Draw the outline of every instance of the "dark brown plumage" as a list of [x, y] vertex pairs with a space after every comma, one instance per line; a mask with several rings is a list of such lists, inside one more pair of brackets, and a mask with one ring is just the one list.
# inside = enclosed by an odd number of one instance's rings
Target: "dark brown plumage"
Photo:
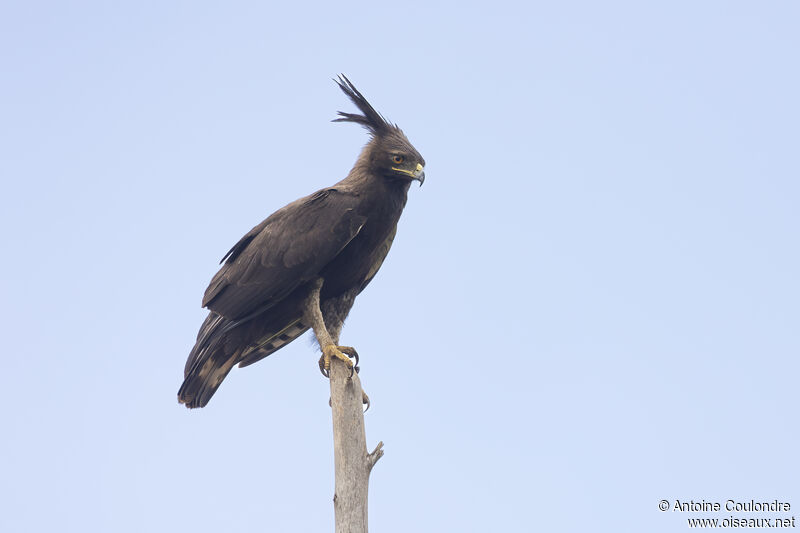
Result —
[[336, 184], [293, 202], [275, 212], [245, 235], [223, 258], [224, 265], [211, 281], [204, 295], [203, 306], [211, 310], [203, 324], [185, 367], [185, 379], [178, 393], [178, 400], [191, 408], [205, 406], [234, 365], [247, 366], [271, 354], [312, 328], [325, 356], [342, 357], [338, 341], [343, 323], [356, 297], [367, 285], [379, 269], [391, 246], [412, 179], [424, 182], [424, 160], [397, 126], [389, 123], [372, 107], [343, 74], [336, 82], [363, 114], [339, 113], [338, 121], [354, 122], [367, 128], [371, 137], [348, 176]]

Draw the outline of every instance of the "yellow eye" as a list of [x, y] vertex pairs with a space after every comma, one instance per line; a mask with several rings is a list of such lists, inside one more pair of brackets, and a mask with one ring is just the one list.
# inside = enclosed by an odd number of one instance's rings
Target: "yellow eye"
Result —
[[396, 164], [400, 164], [404, 161], [404, 157], [400, 155], [394, 155], [392, 159]]

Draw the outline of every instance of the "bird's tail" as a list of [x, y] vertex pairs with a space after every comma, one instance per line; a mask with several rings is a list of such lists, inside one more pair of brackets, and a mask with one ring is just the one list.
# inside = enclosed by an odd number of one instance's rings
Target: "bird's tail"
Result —
[[210, 312], [199, 331], [197, 341], [187, 361], [184, 373], [185, 379], [178, 392], [178, 400], [189, 408], [205, 407], [221, 383], [236, 363], [240, 354], [239, 349], [229, 353], [226, 349], [230, 344], [225, 341], [225, 331], [229, 321], [216, 313]]
[[[255, 344], [244, 351], [239, 362], [239, 367], [243, 368], [261, 360], [293, 341], [307, 331], [309, 327], [302, 323], [301, 319], [297, 318], [288, 322], [288, 324], [281, 328], [268, 328], [269, 333], [262, 336]], [[281, 324], [285, 321], [276, 321], [276, 324]]]

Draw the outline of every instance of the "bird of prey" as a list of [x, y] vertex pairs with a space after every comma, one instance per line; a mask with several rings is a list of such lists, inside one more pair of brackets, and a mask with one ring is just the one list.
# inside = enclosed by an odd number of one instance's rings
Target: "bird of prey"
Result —
[[223, 265], [206, 290], [201, 304], [210, 311], [201, 327], [185, 366], [183, 383], [178, 392], [178, 400], [190, 408], [204, 407], [235, 364], [243, 367], [261, 360], [289, 343], [311, 328], [321, 349], [320, 370], [328, 377], [332, 357], [341, 359], [352, 369], [354, 365], [349, 356], [359, 359], [354, 348], [338, 345], [341, 328], [357, 296], [369, 284], [384, 261], [393, 241], [411, 182], [423, 183], [425, 161], [399, 128], [382, 117], [343, 74], [335, 82], [362, 114], [340, 112], [334, 122], [353, 122], [367, 128], [370, 138], [347, 177], [337, 183], [291, 203], [275, 212], [241, 238], [222, 259]]

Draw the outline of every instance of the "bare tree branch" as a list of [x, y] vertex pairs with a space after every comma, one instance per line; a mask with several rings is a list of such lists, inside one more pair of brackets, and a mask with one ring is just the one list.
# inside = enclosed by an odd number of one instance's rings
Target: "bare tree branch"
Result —
[[383, 454], [382, 441], [371, 454], [367, 454], [364, 420], [362, 403], [363, 395], [358, 374], [349, 375], [351, 371], [341, 360], [333, 359], [330, 370], [331, 402], [333, 421], [335, 467], [335, 489], [334, 502], [336, 533], [367, 533], [368, 527], [367, 499], [369, 474], [373, 466]]

